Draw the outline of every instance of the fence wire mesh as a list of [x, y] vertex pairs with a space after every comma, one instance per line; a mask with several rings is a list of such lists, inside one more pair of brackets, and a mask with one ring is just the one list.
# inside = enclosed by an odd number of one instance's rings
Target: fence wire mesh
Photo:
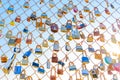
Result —
[[[23, 0], [0, 0], [0, 55], [1, 59], [0, 66], [0, 80], [23, 80], [27, 79], [28, 80], [65, 80], [82, 80], [77, 76], [79, 78], [76, 78], [77, 72], [75, 71], [79, 70], [81, 77], [85, 78], [83, 80], [93, 80], [91, 79], [97, 80], [115, 80], [114, 76], [117, 76], [117, 80], [120, 80], [120, 76], [119, 71], [109, 67], [111, 66], [114, 67], [114, 64], [119, 64], [120, 58], [119, 54], [120, 46], [120, 31], [119, 33], [120, 25], [120, 1], [118, 0], [62, 0], [27, 0], [29, 1]], [[2, 62], [3, 54], [7, 56], [8, 62], [13, 54], [17, 54], [11, 65], [11, 69], [8, 70], [10, 71], [7, 75], [2, 69], [9, 66]], [[57, 72], [59, 63], [52, 63], [53, 53], [57, 54], [58, 61], [65, 63], [64, 67], [62, 67], [64, 74], [60, 76]], [[22, 67], [21, 71], [25, 70], [25, 78], [22, 79], [21, 76], [22, 73], [15, 74], [15, 67], [17, 66], [16, 62], [20, 62], [20, 67]], [[23, 56], [27, 51], [31, 49], [32, 47], [32, 54], [28, 58], [28, 65], [23, 65], [24, 60]], [[90, 73], [90, 71], [96, 64], [99, 68], [97, 67], [99, 74], [97, 73], [98, 78], [94, 78]], [[38, 68], [33, 67], [33, 63], [37, 57], [38, 61], [40, 70], [38, 72]], [[50, 79], [51, 73], [54, 66], [56, 71], [55, 71], [56, 79]], [[83, 65], [85, 64], [88, 71], [88, 75], [86, 77], [83, 73]], [[43, 41], [48, 41], [48, 47], [43, 47]], [[32, 44], [27, 43], [26, 40], [31, 37], [32, 37]], [[101, 62], [103, 61], [105, 69], [103, 71], [100, 67]], [[58, 32], [54, 27], [52, 32], [51, 26], [55, 26], [56, 23], [58, 27]], [[17, 37], [21, 37], [21, 43], [18, 40], [18, 43], [14, 41]], [[52, 33], [54, 39], [52, 43], [49, 38]], [[42, 54], [36, 54], [35, 51], [39, 50], [42, 51]], [[21, 49], [19, 54], [15, 49], [15, 48]], [[82, 60], [83, 56], [88, 58], [88, 60], [85, 59], [85, 61]], [[46, 67], [50, 61], [50, 69]], [[50, 19], [52, 23], [46, 23]], [[14, 39], [13, 42], [10, 42], [10, 39]], [[97, 54], [99, 55], [96, 59], [95, 55]], [[74, 65], [69, 65], [72, 61]], [[41, 20], [33, 20], [35, 19], [39, 19], [39, 16]], [[84, 36], [79, 34], [83, 32]], [[106, 62], [106, 56], [109, 57]], [[41, 71], [45, 70], [45, 73], [42, 73]], [[65, 31], [67, 32], [62, 32], [62, 28]], [[72, 29], [68, 28], [72, 25]], [[31, 32], [33, 36], [29, 36]], [[73, 70], [69, 70], [71, 66]], [[19, 35], [21, 31], [22, 36]], [[59, 44], [54, 43], [58, 41]], [[35, 12], [36, 16], [35, 18], [34, 12]], [[37, 27], [37, 21], [39, 22]], [[31, 75], [32, 79], [29, 78]], [[71, 7], [72, 3], [74, 5]], [[40, 23], [42, 19], [42, 24]], [[12, 35], [9, 34], [12, 32]], [[100, 59], [101, 54], [102, 58]], [[87, 35], [91, 35], [90, 37]], [[41, 45], [37, 47], [37, 45]], [[66, 46], [68, 47], [66, 50]], [[87, 63], [89, 59], [89, 63]], [[40, 67], [43, 66], [44, 68]], [[76, 67], [76, 69], [73, 68]], [[86, 56], [85, 54], [86, 51]], [[87, 75], [87, 70], [86, 73]]]

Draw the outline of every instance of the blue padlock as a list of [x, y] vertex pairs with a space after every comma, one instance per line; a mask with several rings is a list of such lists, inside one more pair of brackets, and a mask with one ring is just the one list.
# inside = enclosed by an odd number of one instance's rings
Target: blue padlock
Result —
[[14, 49], [14, 52], [18, 53], [22, 52], [21, 51], [20, 45], [16, 45]]
[[32, 64], [32, 66], [37, 67], [35, 68], [39, 67], [39, 59], [37, 57]]
[[78, 52], [82, 52], [83, 50], [83, 48], [80, 43], [77, 43], [76, 46], [76, 51]]
[[25, 27], [23, 30], [24, 33], [28, 33], [28, 27]]
[[17, 62], [14, 70], [14, 74], [21, 74], [22, 70], [21, 63], [19, 62]]
[[91, 52], [95, 52], [94, 47], [93, 49], [92, 45], [89, 45], [88, 47], [88, 51]]
[[41, 66], [38, 68], [38, 72], [44, 74], [45, 72], [45, 70], [43, 66]]
[[64, 66], [66, 64], [64, 62], [60, 61], [58, 61], [58, 64], [61, 64], [59, 65]]
[[71, 30], [72, 28], [72, 21], [70, 20], [68, 20], [65, 26], [67, 30]]
[[47, 69], [50, 69], [50, 62], [51, 61], [47, 60]]
[[72, 27], [72, 38], [75, 39], [79, 39], [80, 38], [80, 34], [77, 28], [76, 27], [75, 25], [73, 29]]
[[57, 41], [55, 41], [53, 47], [54, 52], [55, 51], [59, 51], [59, 42]]
[[28, 50], [28, 51], [24, 53], [23, 58], [29, 57], [31, 55], [32, 51], [32, 49]]
[[33, 12], [30, 17], [31, 20], [36, 20], [36, 12]]
[[76, 69], [76, 67], [73, 62], [69, 62], [69, 71], [77, 70]]
[[81, 71], [83, 76], [89, 75], [89, 73], [86, 67], [86, 65], [82, 65], [82, 71]]
[[82, 54], [83, 54], [82, 59], [82, 63], [86, 64], [89, 63], [89, 58], [87, 56], [86, 51], [83, 51]]

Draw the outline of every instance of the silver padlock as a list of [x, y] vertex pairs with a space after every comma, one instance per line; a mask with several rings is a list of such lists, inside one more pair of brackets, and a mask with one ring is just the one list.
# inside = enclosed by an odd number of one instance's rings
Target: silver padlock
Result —
[[27, 66], [28, 64], [28, 57], [26, 57], [22, 59], [22, 65], [23, 65]]
[[20, 75], [20, 80], [25, 80], [26, 78], [26, 74], [25, 70], [22, 70], [21, 74]]
[[2, 70], [5, 74], [9, 74], [10, 70], [11, 70], [11, 66], [16, 56], [14, 53], [13, 56], [9, 59], [8, 60], [4, 67], [3, 66]]

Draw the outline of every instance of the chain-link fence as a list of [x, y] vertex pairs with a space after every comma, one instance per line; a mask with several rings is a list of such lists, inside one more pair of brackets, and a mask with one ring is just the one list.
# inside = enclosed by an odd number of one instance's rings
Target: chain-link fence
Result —
[[119, 66], [120, 58], [119, 52], [120, 46], [120, 31], [119, 33], [120, 25], [120, 15], [119, 17], [120, 9], [120, 4], [119, 0], [61, 0], [0, 0], [0, 56], [1, 60], [0, 65], [0, 80], [58, 80], [114, 80], [120, 80], [120, 76], [119, 72], [120, 72]]

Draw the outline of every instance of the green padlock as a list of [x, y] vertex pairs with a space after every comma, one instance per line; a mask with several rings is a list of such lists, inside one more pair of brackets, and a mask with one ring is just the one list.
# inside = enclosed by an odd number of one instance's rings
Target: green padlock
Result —
[[28, 64], [28, 57], [26, 57], [22, 59], [22, 65], [27, 66]]

